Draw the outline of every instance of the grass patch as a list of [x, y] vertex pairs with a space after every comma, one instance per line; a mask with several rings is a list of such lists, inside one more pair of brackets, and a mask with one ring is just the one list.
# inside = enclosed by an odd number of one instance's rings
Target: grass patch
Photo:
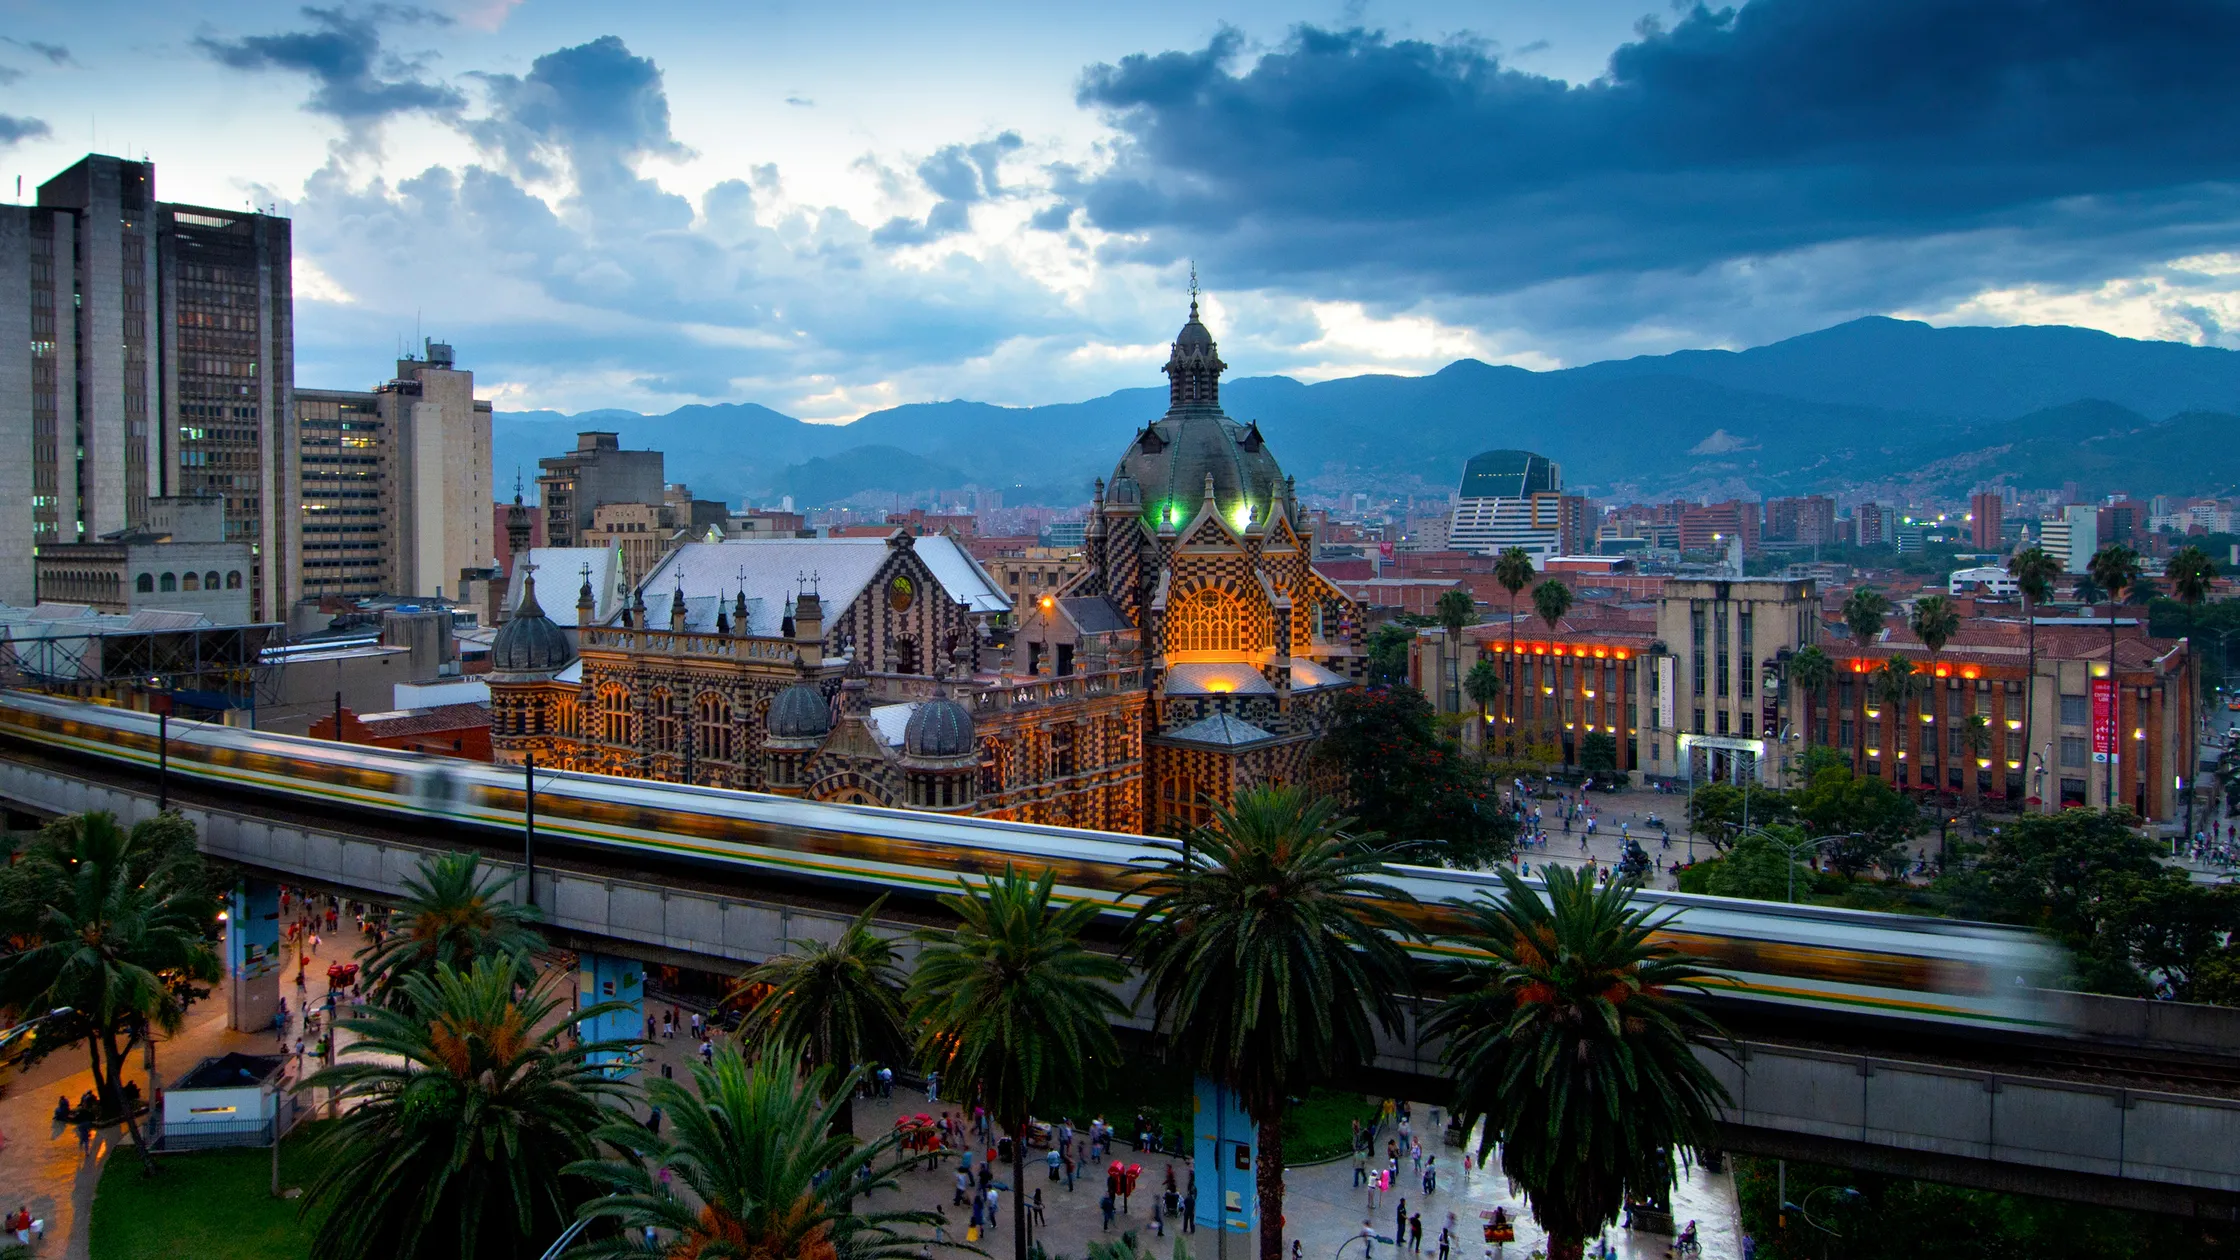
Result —
[[[1080, 1129], [1095, 1115], [1102, 1115], [1127, 1139], [1133, 1140], [1132, 1125], [1139, 1108], [1164, 1132], [1186, 1136], [1192, 1132], [1193, 1080], [1186, 1069], [1180, 1069], [1149, 1054], [1125, 1055], [1094, 1091], [1088, 1091], [1070, 1105], [1048, 1108], [1055, 1115], [1069, 1115]], [[1350, 1151], [1354, 1120], [1371, 1121], [1379, 1103], [1357, 1092], [1315, 1088], [1287, 1114], [1284, 1127], [1287, 1163], [1302, 1164], [1335, 1158]]]
[[[316, 1220], [297, 1218], [301, 1200], [274, 1199], [269, 1194], [271, 1161], [269, 1148], [235, 1148], [158, 1156], [159, 1174], [145, 1179], [137, 1151], [127, 1147], [115, 1151], [104, 1164], [90, 1215], [91, 1260], [298, 1260], [310, 1254]], [[321, 1123], [301, 1123], [282, 1143], [281, 1182], [283, 1188], [306, 1187], [318, 1171], [309, 1147]]]

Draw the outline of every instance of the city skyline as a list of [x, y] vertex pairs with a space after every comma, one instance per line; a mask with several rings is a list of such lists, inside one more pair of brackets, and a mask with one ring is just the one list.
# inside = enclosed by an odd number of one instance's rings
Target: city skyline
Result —
[[1431, 371], [1461, 356], [1540, 367], [1694, 346], [1752, 346], [1870, 312], [1966, 323], [2069, 322], [2135, 336], [2233, 344], [2229, 128], [2201, 90], [2213, 8], [2151, 29], [2079, 4], [1963, 20], [1916, 7], [1756, 2], [1730, 18], [1642, 11], [1642, 5], [1352, 6], [1325, 14], [1257, 3], [1218, 13], [1160, 5], [1063, 20], [1020, 7], [931, 15], [871, 7], [617, 15], [559, 3], [322, 10], [252, 4], [214, 13], [34, 8], [0, 52], [0, 139], [27, 189], [90, 149], [148, 154], [169, 197], [216, 206], [274, 205], [296, 224], [300, 379], [358, 384], [397, 340], [433, 335], [469, 345], [500, 410], [754, 401], [806, 419], [842, 419], [901, 401], [965, 396], [1012, 404], [1092, 397], [1154, 369], [1189, 262], [1197, 260], [1241, 375]]

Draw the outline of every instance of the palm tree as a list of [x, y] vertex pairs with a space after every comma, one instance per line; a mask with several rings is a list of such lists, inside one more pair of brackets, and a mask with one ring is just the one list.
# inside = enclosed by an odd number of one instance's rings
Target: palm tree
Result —
[[[1535, 569], [1529, 553], [1522, 547], [1512, 546], [1502, 551], [1496, 559], [1493, 576], [1510, 597], [1508, 676], [1506, 680], [1510, 694], [1514, 695], [1516, 686], [1517, 597], [1533, 581]], [[1516, 754], [1516, 725], [1512, 720], [1508, 725], [1510, 757]]]
[[1386, 868], [1370, 836], [1354, 836], [1332, 802], [1293, 785], [1248, 789], [1135, 890], [1144, 897], [1132, 926], [1133, 952], [1158, 1024], [1195, 1071], [1232, 1089], [1258, 1128], [1257, 1201], [1261, 1260], [1283, 1260], [1283, 1118], [1288, 1099], [1313, 1083], [1373, 1062], [1378, 1028], [1395, 1035], [1403, 1022], [1399, 995], [1409, 986], [1408, 959], [1399, 942], [1412, 933], [1391, 907], [1411, 900], [1406, 892], [1378, 880]]
[[2029, 674], [2025, 689], [2024, 739], [2035, 739], [2034, 704], [2037, 682], [2035, 637], [2038, 608], [2054, 597], [2054, 584], [2061, 574], [2062, 564], [2041, 547], [2033, 546], [2016, 553], [2009, 561], [2008, 570], [2024, 600], [2028, 627]]
[[563, 1019], [557, 1014], [566, 1004], [555, 985], [541, 983], [517, 998], [517, 971], [510, 957], [484, 955], [464, 974], [445, 962], [399, 975], [392, 1006], [367, 1005], [340, 1023], [359, 1037], [353, 1057], [314, 1074], [299, 1089], [328, 1088], [342, 1105], [340, 1119], [317, 1140], [325, 1165], [304, 1198], [303, 1214], [323, 1211], [311, 1253], [334, 1260], [387, 1260], [398, 1256], [525, 1257], [540, 1255], [598, 1187], [570, 1167], [599, 1153], [593, 1139], [637, 1090], [595, 1059], [625, 1053], [641, 1043], [629, 1039], [567, 1045], [575, 1021], [629, 1008], [624, 1003], [601, 1003]]
[[1887, 598], [1870, 586], [1863, 585], [1854, 589], [1841, 606], [1841, 616], [1854, 641], [1863, 647], [1874, 640], [1881, 631], [1890, 608]]
[[[626, 1236], [583, 1245], [568, 1254], [596, 1260], [657, 1256], [681, 1260], [722, 1257], [761, 1257], [777, 1260], [898, 1260], [917, 1256], [926, 1238], [904, 1235], [901, 1226], [934, 1224], [935, 1213], [910, 1210], [866, 1212], [855, 1209], [857, 1197], [899, 1187], [899, 1176], [924, 1158], [899, 1154], [900, 1131], [891, 1131], [860, 1145], [840, 1127], [839, 1101], [853, 1096], [859, 1074], [842, 1075], [831, 1067], [810, 1068], [795, 1047], [774, 1043], [749, 1064], [733, 1044], [717, 1047], [710, 1063], [692, 1065], [693, 1090], [669, 1079], [648, 1079], [648, 1100], [672, 1119], [667, 1137], [652, 1137], [633, 1120], [614, 1119], [594, 1136], [619, 1149], [642, 1152], [643, 1158], [578, 1162], [563, 1171], [610, 1186], [608, 1195], [582, 1205], [578, 1217], [612, 1217], [625, 1226]], [[667, 1231], [669, 1241], [650, 1247], [629, 1236], [647, 1228]], [[692, 1193], [687, 1197], [674, 1196], [657, 1178], [666, 1169]]]
[[1933, 660], [1961, 626], [1962, 618], [1947, 596], [1940, 594], [1929, 594], [1915, 600], [1910, 619], [1910, 628], [1925, 647]]
[[[919, 1054], [963, 1098], [976, 1086], [983, 1092], [992, 1116], [1012, 1137], [1013, 1187], [1023, 1190], [1025, 1137], [1033, 1106], [1059, 1090], [1074, 1091], [1118, 1056], [1109, 1021], [1127, 1011], [1113, 991], [1129, 974], [1119, 958], [1090, 951], [1079, 940], [1082, 929], [1098, 914], [1099, 904], [1084, 898], [1058, 909], [1052, 905], [1053, 873], [1047, 869], [1031, 881], [1008, 864], [1000, 878], [988, 877], [979, 890], [960, 878], [961, 893], [940, 900], [961, 922], [955, 930], [928, 932], [908, 989], [911, 1022], [919, 1028]], [[1013, 1210], [1015, 1260], [1027, 1260], [1025, 1211]]]
[[1475, 606], [1468, 591], [1458, 589], [1444, 592], [1436, 602], [1434, 613], [1445, 632], [1445, 645], [1448, 664], [1449, 704], [1458, 711], [1460, 702], [1456, 693], [1463, 628], [1476, 622]]
[[365, 951], [364, 977], [369, 992], [380, 1002], [398, 1001], [404, 976], [414, 973], [430, 974], [439, 963], [465, 972], [481, 957], [511, 957], [517, 960], [518, 980], [527, 984], [535, 975], [529, 956], [545, 942], [531, 925], [540, 917], [537, 909], [500, 896], [520, 877], [516, 873], [493, 879], [485, 875], [478, 854], [454, 852], [423, 860], [416, 875], [405, 877], [403, 903], [392, 913], [390, 933]]
[[[739, 1031], [740, 1038], [767, 1047], [780, 1044], [795, 1046], [807, 1068], [844, 1070], [897, 1057], [907, 1048], [902, 998], [904, 986], [894, 945], [872, 928], [873, 918], [883, 905], [884, 897], [875, 900], [831, 944], [811, 939], [788, 940], [788, 951], [744, 972], [732, 996], [752, 995], [753, 1003]], [[841, 1133], [853, 1134], [852, 1088], [840, 1097], [834, 1117]]]
[[[2098, 550], [2087, 564], [2091, 580], [2104, 591], [2109, 601], [2109, 681], [2112, 689], [2116, 672], [2117, 607], [2124, 595], [2142, 576], [2142, 562], [2137, 552], [2121, 544], [2111, 544]], [[2113, 809], [2117, 803], [2113, 791], [2115, 761], [2112, 755], [2105, 764], [2104, 803], [2106, 808]]]
[[1462, 965], [1454, 994], [1430, 1016], [1425, 1035], [1446, 1038], [1445, 1059], [1455, 1074], [1454, 1116], [1467, 1128], [1484, 1119], [1478, 1157], [1498, 1146], [1505, 1174], [1525, 1190], [1535, 1217], [1547, 1232], [1550, 1260], [1577, 1260], [1586, 1241], [1614, 1220], [1627, 1201], [1662, 1202], [1673, 1180], [1675, 1158], [1714, 1142], [1719, 1107], [1728, 1097], [1694, 1049], [1723, 1035], [1688, 998], [1721, 978], [1654, 937], [1665, 923], [1631, 902], [1632, 884], [1617, 881], [1599, 889], [1565, 867], [1545, 870], [1545, 896], [1504, 867], [1504, 895], [1456, 905], [1467, 926], [1452, 942], [1488, 960]]
[[1480, 659], [1472, 665], [1462, 681], [1464, 692], [1480, 707], [1480, 736], [1490, 744], [1485, 728], [1488, 722], [1488, 706], [1504, 693], [1504, 685], [1500, 670], [1490, 660]]
[[2214, 563], [2198, 546], [2188, 545], [2175, 552], [2164, 565], [2164, 576], [2170, 580], [2174, 597], [2190, 606], [2200, 605], [2208, 596], [2218, 572]]
[[41, 831], [0, 883], [0, 928], [20, 946], [0, 959], [0, 1004], [19, 1011], [70, 1011], [60, 1021], [58, 1045], [83, 1035], [102, 1116], [123, 1118], [150, 1175], [155, 1162], [123, 1093], [123, 1071], [131, 1045], [149, 1025], [174, 1033], [183, 1021], [190, 982], [217, 980], [220, 964], [206, 940], [218, 906], [205, 894], [200, 856], [160, 843], [175, 814], [122, 829], [113, 814], [96, 812], [59, 819]]
[[1551, 579], [1541, 583], [1534, 589], [1532, 597], [1536, 612], [1552, 633], [1558, 632], [1561, 620], [1573, 606], [1574, 600], [1571, 589], [1559, 580]]
[[[1906, 706], [1917, 680], [1917, 669], [1910, 660], [1902, 656], [1892, 655], [1870, 675], [1870, 687], [1892, 711], [1894, 728], [1902, 732], [1906, 727]], [[1893, 757], [1894, 766], [1892, 778], [1902, 787], [1906, 778], [1903, 764]]]
[[1789, 660], [1788, 673], [1805, 699], [1805, 747], [1811, 747], [1815, 718], [1813, 701], [1825, 695], [1836, 674], [1836, 664], [1817, 644], [1804, 646]]

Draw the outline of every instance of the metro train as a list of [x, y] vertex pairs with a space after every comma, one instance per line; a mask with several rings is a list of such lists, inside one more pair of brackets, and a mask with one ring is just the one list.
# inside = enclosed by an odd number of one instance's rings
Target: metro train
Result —
[[[1180, 842], [1161, 838], [864, 806], [813, 803], [776, 795], [539, 769], [535, 802], [537, 835], [542, 839], [666, 865], [680, 863], [867, 888], [921, 899], [957, 891], [957, 877], [1000, 872], [1006, 864], [1053, 871], [1059, 897], [1093, 902], [1115, 917], [1132, 912], [1131, 886], [1147, 860], [1176, 852]], [[1671, 915], [1662, 935], [1733, 977], [1721, 1000], [1992, 1032], [2060, 1033], [2050, 987], [2063, 970], [2060, 953], [2031, 932], [2004, 926], [1643, 890], [1635, 895]], [[525, 784], [520, 770], [421, 754], [174, 720], [168, 739], [168, 773], [224, 791], [320, 809], [344, 807], [426, 830], [431, 823], [518, 839], [524, 826]], [[0, 743], [19, 744], [95, 766], [158, 768], [158, 719], [152, 714], [13, 691], [0, 693]], [[1440, 937], [1459, 922], [1451, 903], [1498, 891], [1501, 881], [1491, 873], [1395, 864], [1388, 881], [1417, 900], [1395, 908], [1428, 938], [1412, 947], [1426, 959], [1468, 953]]]

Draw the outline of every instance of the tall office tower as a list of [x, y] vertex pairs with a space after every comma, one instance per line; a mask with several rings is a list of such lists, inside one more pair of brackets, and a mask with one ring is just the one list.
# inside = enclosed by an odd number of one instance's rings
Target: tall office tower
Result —
[[579, 546], [583, 534], [592, 528], [595, 510], [603, 503], [662, 503], [665, 485], [662, 452], [622, 450], [616, 432], [580, 432], [576, 449], [560, 456], [540, 458], [537, 481], [546, 521], [547, 545], [554, 547]]
[[[284, 614], [297, 572], [296, 445], [292, 433], [292, 254], [289, 222], [272, 216], [156, 202], [153, 164], [93, 154], [40, 186], [36, 205], [0, 207], [0, 402], [0, 528], [23, 543], [88, 541], [144, 522], [150, 497], [214, 494], [225, 500], [225, 539], [252, 547], [252, 615], [269, 620]], [[32, 569], [29, 547], [0, 547], [0, 599], [28, 599], [21, 577]]]
[[372, 391], [300, 390], [297, 395], [304, 472], [305, 593], [360, 598], [377, 593], [477, 599], [469, 584], [488, 580], [498, 556], [488, 504], [491, 479], [491, 403], [474, 398], [473, 373], [456, 368], [451, 345], [426, 341], [424, 358], [398, 359], [394, 377]]
[[[1471, 457], [1465, 467], [1448, 533], [1449, 548], [1495, 555], [1511, 547], [1522, 547], [1537, 564], [1566, 550], [1565, 542], [1575, 551], [1585, 545], [1576, 537], [1566, 538], [1564, 504], [1559, 467], [1538, 453], [1498, 449]], [[1583, 532], [1587, 512], [1583, 500], [1572, 509], [1572, 535]]]

